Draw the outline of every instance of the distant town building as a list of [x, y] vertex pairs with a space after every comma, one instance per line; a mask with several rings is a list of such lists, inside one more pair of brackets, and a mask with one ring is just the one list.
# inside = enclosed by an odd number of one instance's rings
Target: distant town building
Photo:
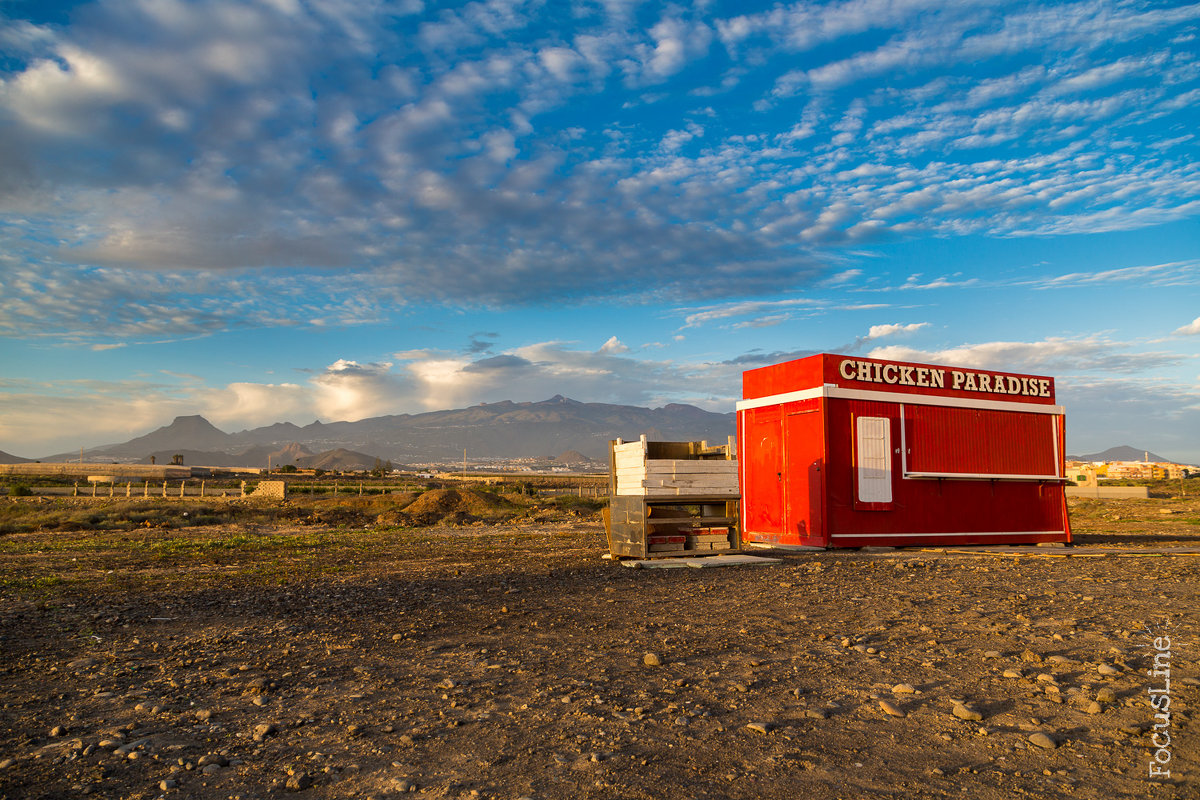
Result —
[[1167, 479], [1176, 480], [1186, 478], [1198, 471], [1194, 466], [1168, 462], [1128, 461], [1115, 461], [1111, 462], [1067, 462], [1065, 476], [1073, 482], [1080, 485], [1095, 485], [1096, 480], [1160, 480]]

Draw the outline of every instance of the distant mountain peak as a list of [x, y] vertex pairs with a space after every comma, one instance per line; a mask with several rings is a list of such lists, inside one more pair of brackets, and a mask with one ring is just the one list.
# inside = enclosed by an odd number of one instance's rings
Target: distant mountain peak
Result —
[[206, 418], [199, 414], [192, 415], [179, 415], [175, 417], [171, 424], [164, 428], [177, 427], [191, 427], [222, 432], [214, 426]]
[[1114, 461], [1151, 462], [1172, 462], [1173, 460], [1158, 455], [1144, 449], [1139, 449], [1126, 445], [1116, 446], [1101, 452], [1074, 456], [1068, 455], [1066, 460], [1094, 462]]

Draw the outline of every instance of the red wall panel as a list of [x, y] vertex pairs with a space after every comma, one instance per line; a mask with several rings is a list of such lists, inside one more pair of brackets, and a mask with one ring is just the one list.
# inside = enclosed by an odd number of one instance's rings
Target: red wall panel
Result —
[[1058, 474], [1058, 460], [1055, 453], [1057, 436], [1054, 416], [1047, 414], [908, 404], [904, 407], [907, 472], [924, 473], [1010, 476], [1014, 475], [1053, 476]]

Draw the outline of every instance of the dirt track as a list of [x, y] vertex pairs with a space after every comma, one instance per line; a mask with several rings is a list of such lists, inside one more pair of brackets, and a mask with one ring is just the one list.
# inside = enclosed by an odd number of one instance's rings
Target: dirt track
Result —
[[[1113, 549], [1110, 556], [979, 555], [910, 551], [785, 555], [782, 566], [634, 571], [601, 559], [603, 530], [591, 520], [338, 535], [348, 544], [314, 549], [302, 558], [215, 550], [183, 561], [145, 559], [120, 548], [59, 547], [62, 534], [13, 535], [0, 553], [0, 574], [11, 579], [0, 601], [0, 797], [257, 798], [293, 792], [300, 797], [383, 797], [411, 790], [417, 797], [573, 798], [1142, 797], [1199, 796], [1200, 732], [1195, 730], [1199, 556], [1123, 557], [1122, 545], [1200, 545], [1200, 504], [1178, 500], [1075, 505], [1080, 542]], [[1156, 635], [1171, 636], [1171, 783], [1149, 781], [1151, 710], [1146, 690], [1162, 682], [1144, 673]], [[41, 590], [13, 578], [58, 573], [73, 579]], [[156, 534], [194, 539], [236, 532], [191, 530]], [[1038, 732], [1051, 738], [1051, 750], [1029, 741]]]

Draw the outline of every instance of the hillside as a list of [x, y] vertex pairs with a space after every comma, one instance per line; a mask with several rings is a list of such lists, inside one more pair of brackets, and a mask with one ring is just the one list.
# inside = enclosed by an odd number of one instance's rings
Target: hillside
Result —
[[339, 448], [330, 451], [301, 458], [293, 462], [296, 466], [307, 469], [321, 469], [333, 471], [359, 471], [373, 469], [378, 457]]

